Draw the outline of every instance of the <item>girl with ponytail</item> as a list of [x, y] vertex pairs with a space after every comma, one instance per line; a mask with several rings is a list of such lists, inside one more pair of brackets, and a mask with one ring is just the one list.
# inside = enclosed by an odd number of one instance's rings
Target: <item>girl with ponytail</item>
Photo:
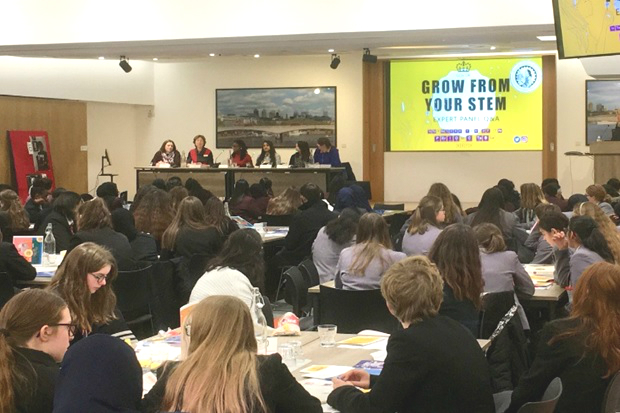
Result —
[[0, 413], [26, 412], [39, 413], [51, 413], [52, 409], [55, 383], [59, 369], [58, 364], [63, 358], [76, 327], [72, 322], [68, 307], [62, 298], [46, 290], [32, 289], [20, 293], [7, 302], [0, 312]]
[[440, 227], [446, 219], [446, 212], [442, 201], [440, 198], [430, 195], [423, 197], [414, 213], [410, 224], [403, 238], [402, 245], [402, 251], [409, 256], [418, 255], [428, 255], [429, 250], [441, 231]]

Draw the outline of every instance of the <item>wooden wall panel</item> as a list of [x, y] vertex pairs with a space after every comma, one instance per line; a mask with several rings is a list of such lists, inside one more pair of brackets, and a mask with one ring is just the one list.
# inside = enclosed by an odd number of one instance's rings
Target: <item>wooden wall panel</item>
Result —
[[385, 107], [385, 66], [387, 62], [363, 63], [363, 172], [364, 180], [371, 182], [372, 197], [375, 202], [384, 201], [384, 171], [385, 133], [386, 112]]
[[51, 149], [51, 154], [57, 186], [66, 188], [80, 193], [88, 191], [87, 166], [87, 153], [80, 150], [81, 145], [87, 145], [87, 126], [86, 103], [73, 101], [0, 96], [0, 183], [11, 183], [10, 154], [6, 134], [7, 130], [43, 130], [48, 133]]
[[556, 60], [555, 54], [550, 56], [543, 56], [543, 130], [542, 179], [552, 177], [557, 178], [557, 83]]

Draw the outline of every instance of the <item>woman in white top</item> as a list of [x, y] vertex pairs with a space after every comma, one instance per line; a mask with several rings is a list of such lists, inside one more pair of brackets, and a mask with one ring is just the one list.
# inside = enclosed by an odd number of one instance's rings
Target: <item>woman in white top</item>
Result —
[[529, 324], [527, 318], [523, 309], [519, 303], [517, 296], [524, 298], [529, 298], [534, 294], [535, 290], [534, 284], [523, 266], [519, 261], [516, 253], [512, 251], [507, 251], [505, 242], [501, 231], [496, 225], [488, 223], [483, 223], [473, 228], [479, 244], [482, 274], [484, 282], [484, 292], [490, 292], [515, 291], [515, 301], [518, 305], [518, 313], [524, 329], [529, 330]]
[[265, 140], [262, 145], [262, 149], [261, 153], [257, 159], [256, 164], [257, 166], [264, 165], [272, 165], [270, 166], [275, 167], [281, 163], [281, 159], [280, 155], [276, 153], [275, 148], [273, 142], [269, 140]]
[[441, 199], [435, 196], [427, 195], [420, 201], [419, 205], [414, 214], [410, 224], [404, 236], [402, 244], [402, 250], [407, 256], [420, 255], [427, 256], [430, 249], [435, 240], [441, 231], [439, 227], [445, 220], [445, 211]]
[[405, 253], [393, 251], [387, 224], [381, 216], [375, 213], [366, 213], [360, 218], [356, 239], [356, 245], [345, 249], [341, 252], [337, 267], [335, 283], [336, 287], [348, 290], [366, 290], [379, 289], [382, 275], [390, 266], [406, 257]]

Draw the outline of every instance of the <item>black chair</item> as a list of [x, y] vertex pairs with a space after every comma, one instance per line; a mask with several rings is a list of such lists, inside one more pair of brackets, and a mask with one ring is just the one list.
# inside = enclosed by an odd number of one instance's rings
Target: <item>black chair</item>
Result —
[[613, 376], [613, 377], [608, 385], [604, 399], [603, 404], [603, 408], [602, 413], [613, 413], [620, 412], [620, 371]]
[[274, 326], [274, 318], [273, 309], [271, 305], [271, 303], [268, 297], [267, 296], [263, 296], [264, 306], [262, 309], [263, 315], [265, 316], [266, 320], [268, 326], [273, 328]]
[[139, 339], [147, 338], [155, 334], [153, 319], [151, 308], [151, 287], [152, 265], [141, 269], [130, 271], [119, 271], [117, 277], [114, 281], [113, 286], [117, 299], [117, 305], [123, 316], [127, 324]]
[[265, 215], [263, 216], [263, 220], [265, 221], [267, 226], [271, 227], [272, 226], [282, 226], [289, 227], [292, 220], [293, 216], [292, 214], [290, 215]]
[[488, 339], [492, 334], [502, 319], [515, 303], [514, 295], [514, 291], [506, 291], [502, 292], [485, 293], [482, 300], [482, 309], [480, 319], [480, 331], [479, 338], [484, 339]]
[[404, 211], [405, 207], [405, 203], [395, 204], [391, 204], [375, 203], [373, 207], [374, 210], [393, 210]]
[[356, 178], [351, 166], [352, 165], [348, 162], [342, 162], [341, 165], [345, 170], [346, 180], [349, 181], [356, 181]]
[[339, 333], [356, 334], [365, 329], [371, 329], [387, 333], [391, 333], [397, 329], [399, 324], [396, 318], [390, 313], [382, 296], [380, 290], [341, 290], [320, 285], [319, 304], [319, 324], [337, 324]]
[[180, 324], [179, 308], [188, 302], [180, 300], [177, 291], [177, 287], [175, 284], [175, 265], [169, 261], [162, 262], [156, 262], [152, 264], [151, 290], [151, 309], [154, 320], [153, 321], [156, 331], [178, 328]]
[[316, 267], [311, 259], [306, 259], [299, 264], [299, 269], [301, 273], [310, 288], [311, 287], [320, 284], [320, 279], [318, 271]]
[[285, 282], [285, 286], [286, 302], [290, 303], [293, 307], [293, 311], [300, 319], [303, 315], [304, 309], [307, 305], [308, 299], [308, 290], [309, 286], [298, 267], [291, 267], [284, 272]]
[[0, 272], [0, 309], [13, 297], [14, 293], [14, 289], [11, 278], [9, 277], [8, 273], [4, 272]]
[[562, 393], [563, 389], [561, 378], [555, 377], [548, 386], [541, 400], [537, 402], [530, 402], [523, 405], [518, 411], [518, 413], [554, 413], [556, 405]]
[[205, 272], [206, 267], [208, 263], [214, 256], [210, 254], [195, 254], [191, 256], [188, 265], [188, 269], [190, 277], [194, 285], [198, 280]]

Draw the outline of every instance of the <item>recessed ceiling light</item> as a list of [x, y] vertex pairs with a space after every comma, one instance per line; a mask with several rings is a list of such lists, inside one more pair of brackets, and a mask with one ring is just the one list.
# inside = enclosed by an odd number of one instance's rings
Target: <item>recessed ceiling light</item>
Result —
[[261, 56], [259, 54], [255, 54], [254, 57], [254, 58], [258, 58]]
[[210, 57], [214, 57], [215, 55], [215, 53], [210, 53], [209, 55]]
[[329, 49], [328, 50], [329, 53], [332, 53], [336, 50], [331, 48]]
[[556, 36], [554, 35], [544, 35], [542, 36], [537, 36], [537, 38], [541, 41], [556, 41]]
[[491, 50], [496, 50], [496, 47], [495, 46], [491, 46], [490, 49]]
[[154, 57], [156, 58], [151, 59], [154, 61], [158, 61], [158, 58]]
[[100, 56], [99, 55], [98, 60], [105, 60], [105, 57], [104, 56]]

